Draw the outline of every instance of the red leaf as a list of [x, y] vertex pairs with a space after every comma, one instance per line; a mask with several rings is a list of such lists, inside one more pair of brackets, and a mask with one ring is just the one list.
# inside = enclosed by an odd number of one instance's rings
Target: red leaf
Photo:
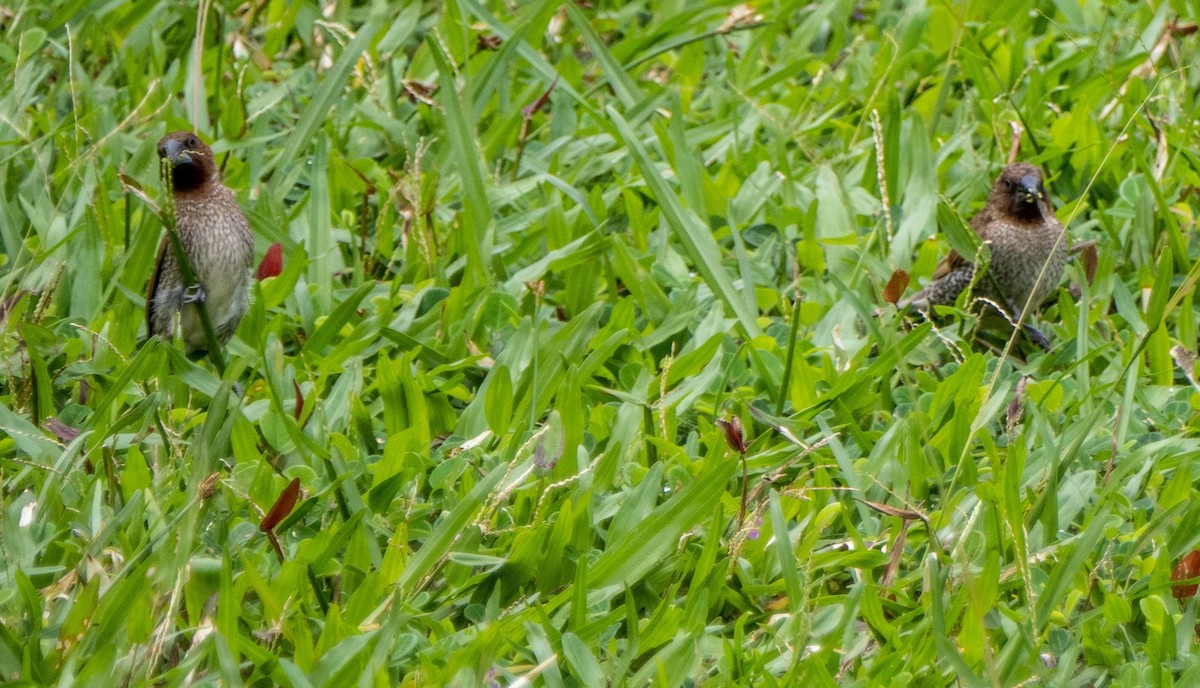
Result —
[[1007, 417], [1007, 427], [1011, 430], [1020, 420], [1022, 415], [1024, 394], [1027, 386], [1028, 376], [1023, 376], [1019, 381], [1013, 397], [1008, 406], [1006, 415]]
[[50, 418], [44, 423], [44, 427], [57, 437], [61, 441], [66, 442], [70, 442], [77, 438], [79, 434], [79, 430], [62, 422], [56, 418]]
[[524, 119], [528, 120], [536, 113], [542, 110], [548, 104], [551, 93], [557, 84], [557, 75], [549, 88], [537, 99], [532, 103], [522, 108], [521, 111]]
[[718, 419], [716, 423], [724, 433], [727, 443], [731, 448], [740, 454], [744, 455], [746, 451], [746, 446], [739, 417], [735, 415], [730, 417], [729, 421]]
[[299, 495], [300, 487], [300, 482], [298, 478], [294, 478], [283, 491], [275, 503], [261, 521], [259, 529], [265, 533], [269, 532], [293, 510]]
[[1092, 284], [1098, 267], [1098, 253], [1094, 244], [1085, 247], [1082, 251], [1082, 257], [1085, 275], [1089, 284]]
[[276, 242], [271, 245], [257, 268], [256, 277], [259, 281], [269, 277], [275, 277], [282, 273], [282, 247], [280, 243]]
[[298, 382], [293, 379], [293, 384], [295, 396], [295, 400], [294, 419], [299, 422], [303, 414], [305, 400]]
[[887, 302], [895, 305], [903, 294], [909, 283], [910, 279], [908, 274], [903, 270], [897, 269], [893, 273], [883, 291], [883, 299]]
[[[1188, 580], [1200, 577], [1200, 550], [1193, 550], [1182, 558], [1170, 576], [1172, 581]], [[1181, 602], [1196, 595], [1198, 587], [1196, 583], [1172, 585], [1172, 592], [1175, 598]]]
[[266, 535], [269, 541], [276, 553], [280, 563], [284, 563], [284, 554], [276, 536], [272, 531], [267, 531]]

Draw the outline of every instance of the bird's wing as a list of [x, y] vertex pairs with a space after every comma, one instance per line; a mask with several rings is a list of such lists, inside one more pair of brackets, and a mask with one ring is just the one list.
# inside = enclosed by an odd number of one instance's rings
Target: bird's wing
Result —
[[951, 249], [950, 253], [944, 258], [931, 275], [930, 280], [936, 280], [944, 276], [957, 269], [971, 265], [971, 263], [963, 257], [955, 250]]
[[[996, 210], [988, 203], [969, 219], [968, 225], [983, 242], [989, 241], [990, 228], [997, 215]], [[972, 266], [971, 262], [952, 248], [949, 253], [937, 267], [930, 278], [935, 280], [957, 269]]]
[[158, 287], [164, 267], [166, 255], [169, 245], [169, 236], [164, 235], [160, 243], [157, 253], [154, 272], [148, 283], [145, 311], [145, 315], [147, 328], [147, 336], [153, 336], [154, 297]]

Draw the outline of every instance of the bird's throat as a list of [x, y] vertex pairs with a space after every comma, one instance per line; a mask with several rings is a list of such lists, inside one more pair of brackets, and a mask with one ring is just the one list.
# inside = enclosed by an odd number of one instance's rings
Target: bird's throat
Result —
[[1012, 209], [1011, 214], [1016, 218], [1024, 222], [1029, 223], [1042, 222], [1044, 218], [1040, 203], [1027, 203], [1019, 201], [1015, 201], [1012, 205]]
[[202, 186], [207, 180], [207, 176], [204, 171], [200, 166], [193, 164], [182, 164], [174, 167], [172, 171], [172, 182], [174, 190], [186, 192], [195, 190]]

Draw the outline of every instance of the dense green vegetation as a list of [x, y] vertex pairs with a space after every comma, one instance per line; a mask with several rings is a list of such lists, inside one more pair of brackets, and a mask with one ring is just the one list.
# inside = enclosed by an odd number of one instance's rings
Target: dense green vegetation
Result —
[[[1196, 305], [1200, 54], [1187, 2], [758, 2], [753, 8], [687, 0], [351, 3], [269, 0], [236, 4], [32, 0], [0, 10], [0, 408], [0, 683], [80, 686], [1143, 685], [1199, 682], [1196, 602], [1172, 597], [1172, 567], [1200, 542]], [[256, 283], [253, 308], [227, 350], [224, 374], [171, 343], [143, 342], [143, 292], [163, 229], [155, 141], [178, 128], [193, 128], [210, 141], [255, 230], [257, 256], [282, 243], [283, 273]], [[1094, 280], [1077, 260], [1037, 322], [1054, 343], [1050, 352], [973, 339], [967, 312], [933, 323], [897, 314], [882, 289], [897, 268], [925, 282], [1011, 155], [1040, 164], [1072, 242], [1097, 241]], [[275, 527], [281, 557], [258, 526], [294, 477], [302, 488], [294, 510]]]

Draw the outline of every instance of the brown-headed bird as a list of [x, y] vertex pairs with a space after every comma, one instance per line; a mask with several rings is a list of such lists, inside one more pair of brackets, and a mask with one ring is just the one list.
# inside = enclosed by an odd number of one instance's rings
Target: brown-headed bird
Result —
[[[991, 249], [986, 274], [975, 284], [975, 294], [1003, 308], [1010, 320], [1016, 321], [1027, 304], [1035, 311], [1057, 287], [1062, 275], [1068, 248], [1063, 226], [1055, 216], [1044, 187], [1041, 171], [1029, 163], [1015, 163], [1007, 166], [994, 182], [985, 206], [970, 221], [970, 226]], [[932, 306], [953, 304], [958, 296], [975, 277], [975, 266], [953, 249], [935, 271], [929, 284], [899, 305], [925, 310]], [[1031, 328], [1026, 328], [1034, 342], [1045, 348], [1050, 348], [1044, 336]]]
[[186, 285], [168, 235], [164, 237], [159, 248], [155, 270], [148, 289], [146, 312], [148, 334], [168, 339], [172, 337], [176, 313], [180, 315], [180, 329], [188, 354], [208, 350], [208, 341], [195, 303], [203, 302], [218, 340], [223, 345], [230, 339], [248, 308], [253, 258], [253, 241], [248, 223], [232, 191], [222, 184], [212, 151], [195, 133], [180, 130], [164, 136], [158, 143], [158, 154], [171, 176], [177, 232], [198, 283]]

